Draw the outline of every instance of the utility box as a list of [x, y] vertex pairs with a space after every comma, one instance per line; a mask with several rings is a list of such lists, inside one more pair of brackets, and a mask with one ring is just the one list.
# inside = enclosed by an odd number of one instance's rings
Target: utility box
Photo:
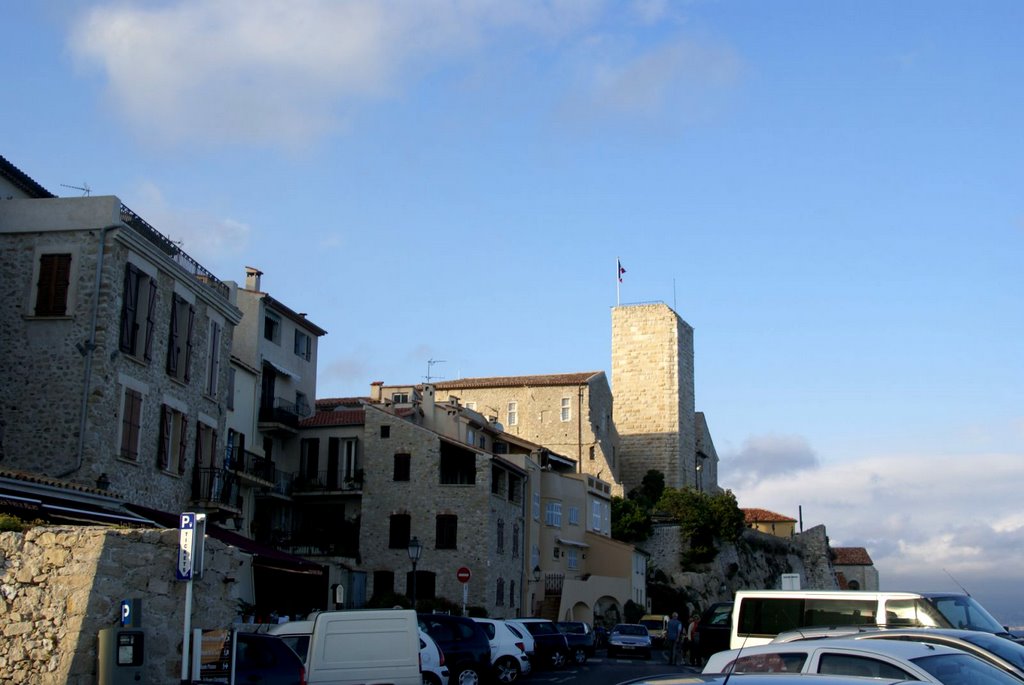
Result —
[[801, 578], [799, 574], [791, 573], [781, 575], [781, 590], [801, 590]]
[[143, 682], [143, 671], [145, 664], [145, 635], [141, 629], [128, 629], [117, 627], [110, 627], [99, 630], [97, 681], [98, 685], [136, 685]]

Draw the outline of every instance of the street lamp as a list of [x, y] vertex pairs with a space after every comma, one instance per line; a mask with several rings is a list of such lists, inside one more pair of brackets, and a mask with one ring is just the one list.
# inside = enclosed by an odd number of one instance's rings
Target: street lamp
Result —
[[409, 558], [412, 563], [412, 588], [411, 597], [414, 612], [416, 608], [416, 569], [417, 563], [420, 559], [422, 554], [422, 545], [417, 537], [413, 536], [409, 541], [407, 550]]

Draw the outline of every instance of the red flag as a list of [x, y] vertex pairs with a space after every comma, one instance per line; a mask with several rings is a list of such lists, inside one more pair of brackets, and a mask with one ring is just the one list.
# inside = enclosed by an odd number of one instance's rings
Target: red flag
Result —
[[623, 280], [622, 276], [626, 271], [622, 265], [620, 260], [617, 260], [618, 268], [618, 281], [621, 283]]

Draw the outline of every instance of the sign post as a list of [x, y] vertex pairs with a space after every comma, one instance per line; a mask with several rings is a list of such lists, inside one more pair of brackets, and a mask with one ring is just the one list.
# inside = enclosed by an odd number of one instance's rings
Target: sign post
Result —
[[456, 575], [457, 579], [463, 586], [463, 600], [462, 613], [464, 617], [466, 614], [466, 607], [468, 599], [468, 584], [471, 577], [471, 572], [469, 568], [465, 566], [458, 568]]
[[202, 563], [204, 543], [206, 515], [189, 512], [180, 515], [178, 555], [175, 571], [176, 579], [186, 581], [181, 671], [181, 684], [186, 685], [189, 681], [188, 673], [191, 631], [192, 591], [192, 583], [194, 575], [202, 573]]

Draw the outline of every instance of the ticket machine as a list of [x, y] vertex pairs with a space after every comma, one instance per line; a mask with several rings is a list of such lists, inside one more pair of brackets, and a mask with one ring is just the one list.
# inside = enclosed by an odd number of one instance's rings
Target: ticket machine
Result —
[[99, 685], [137, 685], [144, 682], [143, 672], [145, 664], [145, 635], [141, 623], [141, 599], [123, 600], [121, 607], [121, 626], [104, 628], [99, 631], [97, 681]]

